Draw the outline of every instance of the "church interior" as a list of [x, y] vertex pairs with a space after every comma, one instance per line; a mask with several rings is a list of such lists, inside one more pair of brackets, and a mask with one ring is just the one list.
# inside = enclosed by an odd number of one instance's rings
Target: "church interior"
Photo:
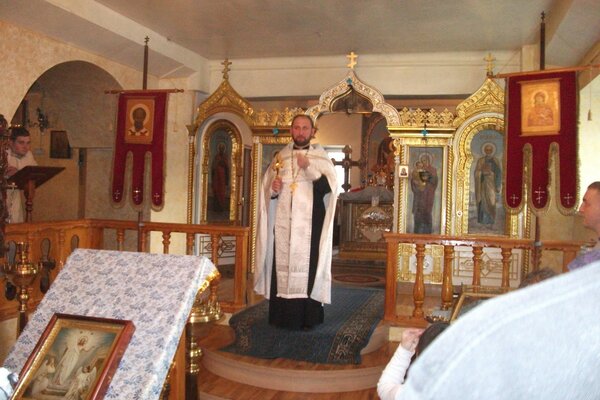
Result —
[[[588, 184], [599, 180], [600, 112], [600, 3], [590, 0], [533, 0], [428, 2], [360, 1], [230, 1], [6, 0], [0, 2], [0, 111], [9, 126], [27, 128], [31, 137], [30, 150], [45, 177], [16, 183], [3, 173], [2, 195], [23, 189], [24, 220], [2, 219], [2, 268], [0, 272], [0, 365], [4, 364], [24, 327], [44, 301], [65, 265], [75, 271], [78, 251], [91, 249], [179, 256], [194, 255], [211, 260], [214, 270], [203, 270], [200, 293], [192, 295], [191, 312], [172, 361], [160, 398], [377, 399], [376, 383], [406, 327], [424, 327], [437, 320], [453, 320], [466, 299], [495, 297], [517, 288], [528, 273], [544, 268], [567, 274], [567, 264], [597, 237], [583, 226], [578, 208]], [[315, 138], [334, 162], [339, 190], [333, 226], [332, 280], [339, 293], [349, 287], [378, 293], [377, 317], [357, 362], [346, 364], [243, 355], [222, 351], [240, 333], [228, 325], [243, 311], [256, 309], [264, 298], [254, 293], [261, 181], [291, 137], [290, 124], [296, 115], [308, 115], [317, 129]], [[553, 108], [535, 119], [521, 118], [536, 139], [553, 129], [570, 129], [568, 140], [548, 146], [541, 157], [532, 147], [512, 148], [519, 139], [509, 138], [509, 79], [553, 70], [573, 73], [572, 109], [562, 102], [561, 83], [544, 81], [528, 95], [533, 105], [521, 105], [520, 113], [535, 113], [555, 93]], [[135, 111], [123, 106], [126, 96], [148, 90], [164, 99], [163, 113], [142, 103]], [[18, 285], [14, 270], [19, 265], [36, 265], [35, 279]], [[178, 299], [178, 294], [157, 285], [156, 293]], [[3, 152], [9, 152], [8, 130], [3, 133]], [[518, 174], [506, 174], [518, 157]], [[169, 288], [182, 277], [170, 276]]]

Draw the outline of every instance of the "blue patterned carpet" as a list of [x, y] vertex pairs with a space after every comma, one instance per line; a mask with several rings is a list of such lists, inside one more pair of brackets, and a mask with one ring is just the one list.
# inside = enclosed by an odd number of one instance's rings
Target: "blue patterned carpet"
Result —
[[332, 304], [324, 305], [325, 323], [315, 327], [309, 331], [291, 331], [268, 325], [268, 301], [264, 301], [234, 315], [229, 321], [236, 333], [236, 342], [220, 350], [237, 354], [267, 359], [284, 358], [326, 364], [360, 364], [361, 360], [360, 352], [367, 344], [376, 326], [383, 317], [384, 291], [380, 289], [346, 287], [335, 284], [332, 289]]

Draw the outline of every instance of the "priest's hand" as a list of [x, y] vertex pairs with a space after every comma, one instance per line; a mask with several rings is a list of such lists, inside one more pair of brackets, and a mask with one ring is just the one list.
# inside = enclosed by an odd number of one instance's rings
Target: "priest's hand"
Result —
[[306, 169], [310, 164], [309, 158], [307, 156], [300, 153], [298, 153], [297, 156], [297, 163], [298, 167], [302, 169]]
[[281, 177], [278, 176], [274, 178], [274, 179], [271, 186], [271, 189], [274, 194], [279, 194], [281, 191], [283, 185]]

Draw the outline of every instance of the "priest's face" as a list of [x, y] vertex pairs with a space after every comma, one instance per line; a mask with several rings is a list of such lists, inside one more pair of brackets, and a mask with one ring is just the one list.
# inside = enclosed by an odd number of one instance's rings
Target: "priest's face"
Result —
[[579, 211], [583, 218], [583, 225], [588, 228], [592, 229], [596, 231], [596, 233], [600, 235], [600, 191], [596, 189], [592, 188], [588, 188], [583, 198]]
[[300, 147], [304, 147], [309, 144], [315, 132], [310, 117], [304, 115], [300, 115], [295, 117], [292, 123], [291, 132], [292, 138], [296, 146]]

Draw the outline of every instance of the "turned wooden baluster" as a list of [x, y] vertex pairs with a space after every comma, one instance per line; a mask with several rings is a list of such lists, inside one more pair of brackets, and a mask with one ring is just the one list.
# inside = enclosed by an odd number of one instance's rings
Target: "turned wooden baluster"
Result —
[[62, 268], [62, 265], [70, 253], [70, 249], [66, 249], [65, 245], [66, 239], [66, 231], [61, 229], [58, 234], [58, 261]]
[[218, 234], [211, 234], [211, 256], [213, 264], [217, 267], [218, 267], [218, 259], [220, 235]]
[[163, 241], [162, 240], [163, 246], [163, 253], [165, 254], [169, 254], [171, 232], [167, 231], [164, 231], [162, 235]]
[[147, 251], [148, 231], [144, 230], [142, 230], [140, 234], [139, 232], [140, 238], [139, 242], [140, 250], [141, 252], [145, 252]]
[[512, 248], [506, 247], [502, 247], [501, 253], [502, 255], [502, 276], [501, 287], [507, 289], [508, 289], [510, 285], [509, 280], [510, 262], [512, 257]]
[[[218, 268], [219, 248], [220, 234], [211, 234], [211, 256], [213, 264]], [[211, 297], [209, 300], [209, 304], [217, 304], [218, 300], [217, 299], [217, 292], [219, 284], [219, 279], [214, 279], [210, 284]], [[214, 299], [212, 298], [214, 293]]]
[[423, 270], [425, 253], [425, 244], [416, 244], [416, 270], [415, 283], [413, 289], [413, 298], [415, 306], [413, 312], [413, 317], [422, 318], [424, 315], [423, 307], [425, 295], [424, 276]]
[[481, 246], [473, 246], [473, 271], [472, 286], [480, 286], [481, 278], [481, 268], [483, 249]]
[[386, 274], [385, 289], [384, 318], [385, 321], [393, 321], [396, 317], [396, 300], [397, 284], [396, 273], [398, 262], [398, 242], [388, 239], [387, 244]]
[[124, 246], [125, 230], [123, 229], [117, 229], [117, 247], [119, 251], [123, 251], [124, 250]]
[[444, 262], [442, 280], [442, 285], [441, 298], [442, 304], [441, 309], [446, 310], [452, 306], [453, 298], [452, 269], [452, 265], [454, 256], [454, 247], [451, 245], [444, 245]]
[[192, 233], [187, 233], [186, 236], [186, 254], [189, 255], [193, 255], [194, 249], [194, 239], [195, 235]]

